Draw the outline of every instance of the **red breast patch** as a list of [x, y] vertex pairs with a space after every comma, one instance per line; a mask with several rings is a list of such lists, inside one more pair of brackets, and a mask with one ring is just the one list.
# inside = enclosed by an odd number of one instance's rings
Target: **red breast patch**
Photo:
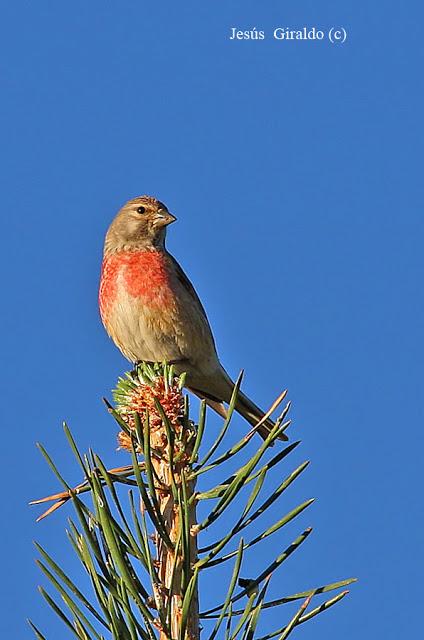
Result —
[[125, 291], [135, 298], [139, 298], [142, 303], [150, 307], [165, 307], [172, 303], [173, 295], [170, 283], [169, 265], [164, 254], [158, 251], [139, 251], [135, 252], [119, 252], [103, 259], [99, 296], [100, 313], [103, 318], [107, 310], [119, 294], [119, 287], [124, 285]]

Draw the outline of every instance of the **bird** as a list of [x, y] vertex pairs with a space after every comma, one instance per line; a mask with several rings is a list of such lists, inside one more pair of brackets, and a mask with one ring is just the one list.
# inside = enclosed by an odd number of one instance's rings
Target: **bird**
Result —
[[[174, 365], [177, 374], [186, 373], [186, 387], [224, 417], [228, 416], [225, 404], [230, 402], [235, 384], [220, 362], [211, 328], [202, 304], [192, 284], [177, 261], [166, 249], [165, 242], [167, 227], [177, 219], [161, 201], [151, 196], [143, 195], [130, 200], [120, 209], [107, 230], [105, 239], [99, 291], [99, 305], [101, 318], [106, 331], [125, 357], [132, 363], [147, 362], [166, 362]], [[240, 414], [255, 428], [264, 416], [264, 412], [239, 389], [235, 409]], [[268, 416], [256, 430], [264, 440], [276, 424]], [[281, 439], [288, 439], [283, 433]]]

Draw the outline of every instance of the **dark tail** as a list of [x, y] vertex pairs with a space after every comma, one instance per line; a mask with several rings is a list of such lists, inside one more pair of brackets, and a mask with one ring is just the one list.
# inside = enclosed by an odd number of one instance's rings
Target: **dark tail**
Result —
[[[223, 402], [229, 403], [234, 387], [234, 383], [222, 367], [218, 375], [209, 378], [205, 381], [196, 380], [194, 385], [188, 383], [188, 388], [199, 397], [203, 399], [220, 415], [225, 418], [226, 412]], [[235, 410], [245, 418], [250, 425], [255, 428], [258, 423], [264, 416], [264, 412], [247, 397], [243, 392], [239, 390]], [[271, 418], [267, 418], [260, 426], [257, 431], [264, 440], [276, 424]], [[284, 441], [289, 440], [285, 434], [280, 434], [279, 439]], [[203, 381], [203, 385], [198, 383]], [[204, 391], [205, 387], [208, 391]]]

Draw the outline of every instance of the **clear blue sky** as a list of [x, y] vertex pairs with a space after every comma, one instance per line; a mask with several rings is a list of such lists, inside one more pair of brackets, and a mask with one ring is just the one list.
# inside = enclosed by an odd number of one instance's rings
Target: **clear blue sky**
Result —
[[[69, 509], [38, 525], [26, 502], [58, 487], [34, 445], [42, 440], [70, 481], [80, 479], [61, 432], [61, 420], [66, 418], [83, 449], [93, 446], [110, 464], [125, 464], [125, 454], [115, 452], [115, 427], [100, 403], [127, 365], [103, 331], [97, 312], [97, 288], [104, 232], [118, 207], [127, 199], [143, 193], [158, 195], [179, 218], [169, 231], [168, 245], [193, 281], [207, 309], [223, 362], [234, 376], [242, 366], [246, 371], [245, 389], [264, 407], [287, 385], [294, 404], [292, 434], [304, 442], [284, 471], [307, 457], [313, 465], [280, 507], [287, 510], [303, 499], [316, 495], [317, 503], [279, 540], [287, 542], [304, 526], [312, 524], [316, 530], [303, 549], [274, 576], [273, 596], [357, 574], [360, 579], [347, 600], [296, 632], [300, 639], [417, 638], [423, 627], [416, 607], [422, 588], [423, 314], [422, 63], [422, 11], [417, 3], [361, 3], [343, 0], [184, 2], [16, 0], [2, 3], [0, 32], [2, 224], [2, 421], [1, 636], [19, 640], [33, 636], [24, 621], [28, 615], [51, 637], [68, 637], [35, 590], [41, 578], [33, 562], [35, 537], [77, 575], [64, 532]], [[346, 44], [272, 41], [274, 26], [342, 26], [349, 32]], [[265, 42], [232, 42], [227, 38], [231, 27], [267, 29]], [[267, 625], [278, 626], [288, 615], [282, 608], [269, 614]], [[275, 553], [273, 545], [265, 546], [261, 563]]]

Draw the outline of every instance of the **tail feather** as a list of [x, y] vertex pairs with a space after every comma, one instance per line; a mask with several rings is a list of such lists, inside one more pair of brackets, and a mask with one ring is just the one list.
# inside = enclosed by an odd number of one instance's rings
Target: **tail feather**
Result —
[[[205, 399], [206, 403], [225, 419], [227, 412], [222, 402], [229, 403], [233, 392], [234, 384], [223, 369], [224, 375], [215, 377], [214, 380], [214, 389], [210, 389], [211, 385], [208, 379], [208, 392], [201, 389], [196, 385], [189, 384], [188, 388], [201, 399]], [[235, 408], [237, 412], [243, 416], [250, 425], [255, 428], [265, 414], [262, 410], [249, 399], [244, 393], [239, 390]], [[271, 418], [267, 418], [260, 426], [257, 430], [258, 434], [265, 440], [276, 424]], [[289, 438], [284, 434], [278, 438], [285, 441]]]
[[223, 402], [211, 397], [209, 397], [204, 393], [197, 390], [191, 387], [187, 387], [189, 390], [202, 400], [205, 400], [206, 404], [209, 406], [224, 419], [227, 418], [227, 411], [223, 403]]

